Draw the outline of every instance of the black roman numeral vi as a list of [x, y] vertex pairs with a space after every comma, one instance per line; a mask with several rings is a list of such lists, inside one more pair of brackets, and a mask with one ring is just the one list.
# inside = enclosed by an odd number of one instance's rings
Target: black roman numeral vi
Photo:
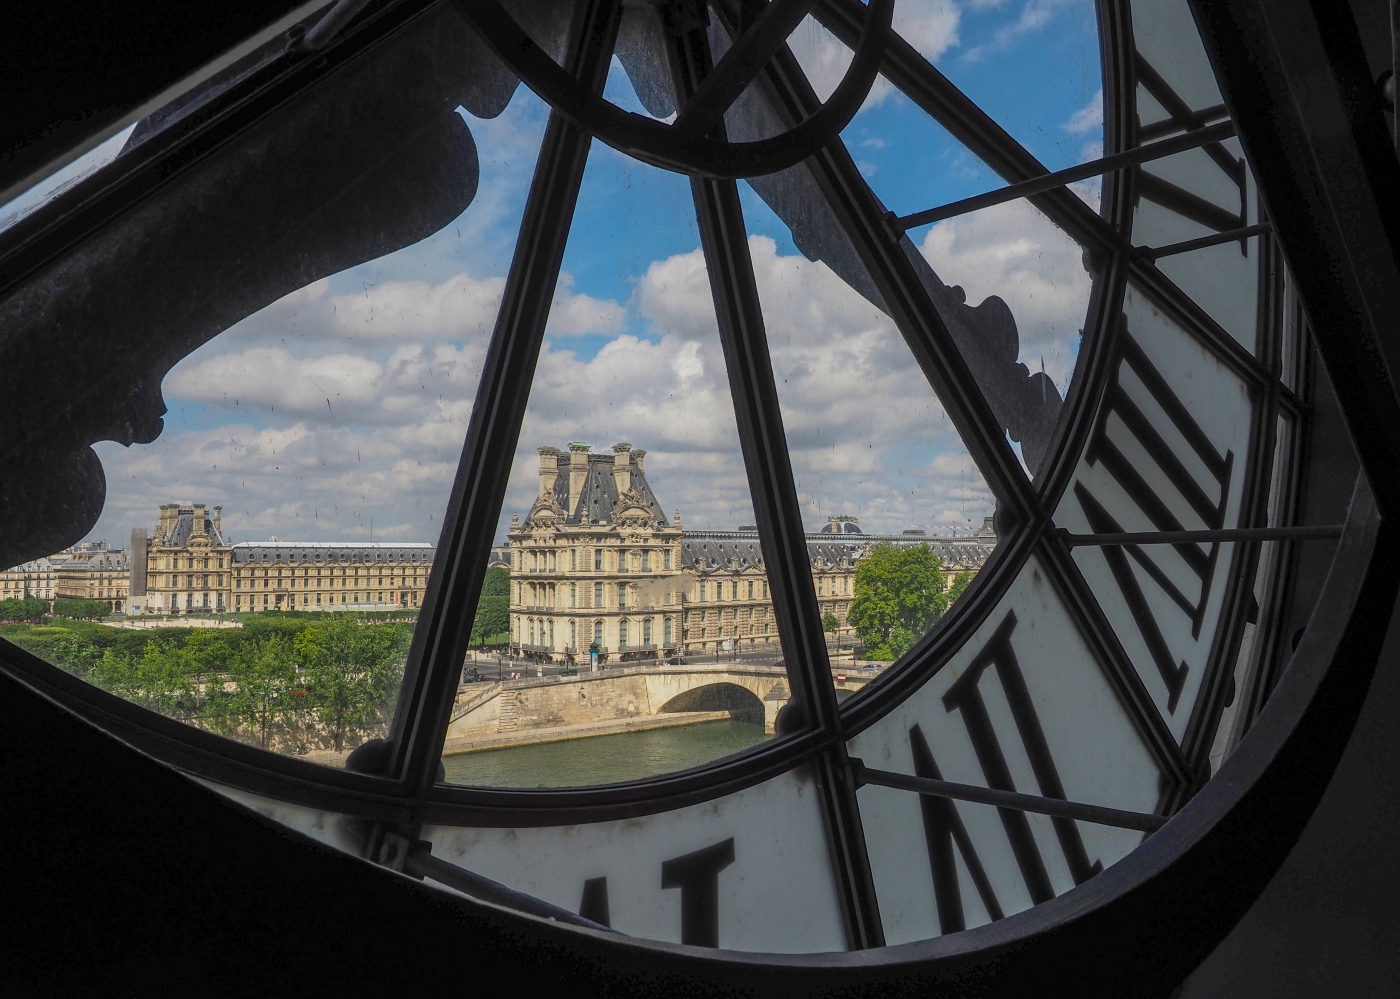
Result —
[[[1028, 790], [1015, 787], [1003, 746], [987, 709], [978, 683], [988, 668], [994, 669], [1010, 708], [1017, 732], [1041, 796], [1066, 800], [1065, 792], [1010, 639], [1018, 619], [1010, 612], [980, 654], [946, 692], [942, 700], [948, 712], [959, 712], [988, 787], [1007, 791]], [[970, 837], [952, 801], [928, 795], [919, 796], [941, 930], [947, 933], [967, 928], [954, 854], [958, 850], [991, 920], [1005, 915]], [[1055, 896], [1055, 892], [1025, 813], [1011, 808], [998, 808], [999, 817], [1031, 899], [1038, 904]], [[1077, 826], [1071, 818], [1053, 818], [1053, 824], [1060, 848], [1076, 885], [1103, 870], [1100, 862], [1090, 862]], [[908, 730], [916, 774], [922, 778], [943, 779], [920, 726]]]
[[[1135, 340], [1124, 329], [1120, 364], [1108, 389], [1086, 455], [1087, 462], [1109, 473], [1145, 518], [1159, 531], [1185, 530], [1167, 498], [1156, 493], [1143, 474], [1107, 434], [1109, 419], [1116, 416], [1205, 529], [1224, 528], [1234, 454], [1219, 452]], [[1199, 638], [1221, 543], [1205, 545], [1190, 542], [1158, 547], [1160, 552], [1170, 550], [1200, 582], [1199, 591], [1193, 600], [1138, 545], [1104, 546], [1102, 552], [1168, 692], [1168, 711], [1174, 713], [1189, 669], [1185, 661], [1175, 662], [1155, 615], [1129, 563], [1130, 558], [1190, 621], [1193, 639]], [[1210, 481], [1204, 487], [1161, 432], [1122, 386], [1123, 370], [1130, 369], [1163, 413], [1196, 462], [1205, 468]], [[1120, 523], [1083, 482], [1076, 482], [1074, 491], [1093, 533], [1117, 533], [1124, 530]]]

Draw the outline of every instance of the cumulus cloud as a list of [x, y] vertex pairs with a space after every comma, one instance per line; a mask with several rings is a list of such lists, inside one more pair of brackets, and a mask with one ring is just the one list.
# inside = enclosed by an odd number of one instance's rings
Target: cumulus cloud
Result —
[[[226, 333], [177, 366], [164, 386], [175, 407], [161, 440], [141, 448], [99, 447], [109, 478], [108, 523], [147, 524], [157, 503], [174, 499], [224, 503], [224, 524], [236, 538], [367, 538], [435, 541], [468, 423], [492, 318], [481, 315], [488, 280], [461, 275], [440, 283], [402, 281], [341, 296], [316, 286], [278, 303], [309, 334], [255, 345]], [[591, 298], [564, 281], [534, 380], [501, 518], [527, 511], [538, 489], [538, 446], [587, 439], [600, 451], [623, 439], [646, 451], [647, 475], [667, 511], [678, 509], [689, 527], [730, 528], [753, 522], [752, 504], [703, 256], [696, 249], [649, 263], [626, 304]], [[855, 514], [869, 531], [976, 525], [993, 507], [993, 497], [891, 321], [819, 263], [779, 253], [773, 239], [749, 239], [804, 517], [812, 529], [833, 513]], [[925, 244], [939, 271], [977, 293], [998, 293], [1010, 301], [1024, 332], [1057, 328], [1071, 307], [1056, 282], [1065, 249], [1047, 232], [1017, 218], [1020, 229], [969, 230], [964, 219]], [[404, 336], [345, 336], [345, 328], [390, 328], [398, 320]], [[1022, 295], [987, 276], [985, 290], [961, 271], [996, 272]], [[574, 335], [601, 331], [607, 340], [594, 354]]]
[[1082, 263], [1082, 248], [1026, 201], [1015, 201], [942, 222], [930, 228], [919, 249], [946, 284], [963, 286], [969, 303], [975, 305], [994, 294], [1006, 301], [1016, 319], [1020, 338], [1020, 360], [1034, 372], [1041, 366], [1064, 393], [1076, 359], [1080, 334], [1086, 315], [1092, 280]]

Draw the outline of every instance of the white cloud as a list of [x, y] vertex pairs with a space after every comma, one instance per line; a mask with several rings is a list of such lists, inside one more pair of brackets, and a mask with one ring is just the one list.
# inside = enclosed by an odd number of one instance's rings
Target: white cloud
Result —
[[[237, 538], [375, 538], [435, 541], [467, 427], [492, 318], [484, 303], [496, 294], [491, 281], [460, 274], [442, 282], [389, 281], [354, 294], [332, 295], [323, 283], [286, 298], [245, 329], [224, 334], [179, 364], [165, 382], [172, 409], [165, 434], [151, 446], [98, 448], [109, 476], [109, 498], [101, 529], [113, 537], [153, 520], [156, 504], [174, 499], [224, 504], [225, 527]], [[697, 250], [650, 262], [626, 305], [581, 295], [565, 280], [533, 383], [501, 520], [528, 510], [537, 490], [538, 446], [587, 439], [600, 451], [623, 439], [646, 451], [647, 476], [668, 511], [679, 508], [687, 526], [725, 528], [753, 522], [752, 505], [703, 257]], [[832, 513], [854, 513], [873, 532], [974, 523], [992, 510], [992, 498], [937, 400], [890, 321], [819, 262], [779, 254], [771, 238], [750, 239], [804, 518], [814, 528]], [[598, 331], [611, 338], [594, 356], [577, 351], [572, 333]], [[1022, 279], [1011, 258], [997, 258], [1008, 277]], [[966, 255], [966, 246], [954, 240], [954, 256]]]
[[[1027, 0], [1016, 20], [1002, 27], [995, 32], [991, 41], [967, 50], [963, 58], [969, 61], [978, 61], [990, 51], [1007, 50], [1022, 38], [1047, 26], [1061, 9], [1085, 2], [1085, 0]], [[1001, 7], [1001, 2], [976, 4], [975, 8]]]
[[975, 305], [992, 294], [1006, 301], [1017, 321], [1021, 345], [1020, 360], [1036, 372], [1043, 361], [1044, 369], [1063, 393], [1076, 358], [1079, 337], [1086, 315], [1092, 280], [1082, 265], [1082, 248], [1026, 201], [1015, 201], [940, 223], [930, 229], [919, 248], [945, 283], [961, 285], [967, 293], [968, 304]]
[[1101, 132], [1103, 120], [1103, 93], [1101, 88], [1088, 103], [1073, 115], [1062, 127], [1071, 134], [1077, 136], [1092, 132], [1096, 133]]
[[[931, 62], [935, 62], [959, 42], [960, 10], [951, 0], [903, 0], [895, 5], [892, 27], [907, 41]], [[844, 77], [854, 56], [852, 51], [809, 15], [790, 36], [789, 45], [820, 98], [826, 100]], [[864, 106], [868, 108], [880, 104], [893, 92], [892, 85], [881, 75], [876, 79]]]

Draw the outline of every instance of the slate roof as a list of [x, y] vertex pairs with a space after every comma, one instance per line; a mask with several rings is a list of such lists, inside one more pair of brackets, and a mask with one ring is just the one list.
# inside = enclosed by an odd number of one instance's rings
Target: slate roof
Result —
[[[174, 527], [169, 536], [158, 540], [161, 546], [177, 547], [183, 547], [187, 544], [194, 529], [194, 515], [191, 509], [182, 509], [177, 516]], [[212, 518], [206, 514], [204, 520], [204, 528], [213, 546], [223, 546], [227, 544], [220, 531], [215, 528]]]
[[[567, 454], [560, 456], [558, 474], [554, 486], [554, 496], [560, 507], [567, 511], [566, 524], [572, 526], [595, 524], [607, 525], [612, 523], [613, 510], [619, 496], [613, 474], [614, 460], [612, 456], [589, 454], [584, 486], [576, 509], [569, 509], [569, 483], [570, 475]], [[635, 463], [631, 467], [631, 484], [633, 489], [639, 492], [651, 508], [653, 521], [660, 527], [668, 523], [664, 510], [647, 482], [644, 474]]]
[[[982, 566], [995, 549], [997, 539], [992, 535], [969, 537], [949, 537], [910, 535], [834, 535], [829, 532], [806, 535], [809, 561], [816, 565], [819, 559], [827, 565], [838, 566], [843, 558], [853, 561], [869, 546], [879, 542], [890, 542], [902, 546], [925, 543], [931, 545], [942, 563]], [[706, 571], [731, 568], [731, 559], [739, 559], [738, 567], [741, 571], [752, 566], [763, 567], [763, 558], [757, 535], [753, 532], [684, 531], [682, 535], [682, 567]]]
[[80, 554], [57, 566], [54, 571], [64, 573], [84, 573], [92, 571], [129, 571], [129, 553], [125, 550], [105, 550], [87, 554]]
[[334, 543], [269, 541], [265, 542], [243, 542], [233, 546], [232, 557], [235, 565], [341, 562], [364, 563], [414, 562], [431, 562], [435, 554], [435, 546], [425, 543]]

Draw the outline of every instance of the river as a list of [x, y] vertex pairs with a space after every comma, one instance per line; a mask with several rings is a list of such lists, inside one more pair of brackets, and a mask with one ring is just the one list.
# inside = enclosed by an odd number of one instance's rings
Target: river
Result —
[[446, 779], [450, 784], [493, 787], [534, 788], [574, 787], [615, 783], [676, 772], [733, 754], [767, 740], [763, 726], [733, 719], [680, 726], [443, 756]]

